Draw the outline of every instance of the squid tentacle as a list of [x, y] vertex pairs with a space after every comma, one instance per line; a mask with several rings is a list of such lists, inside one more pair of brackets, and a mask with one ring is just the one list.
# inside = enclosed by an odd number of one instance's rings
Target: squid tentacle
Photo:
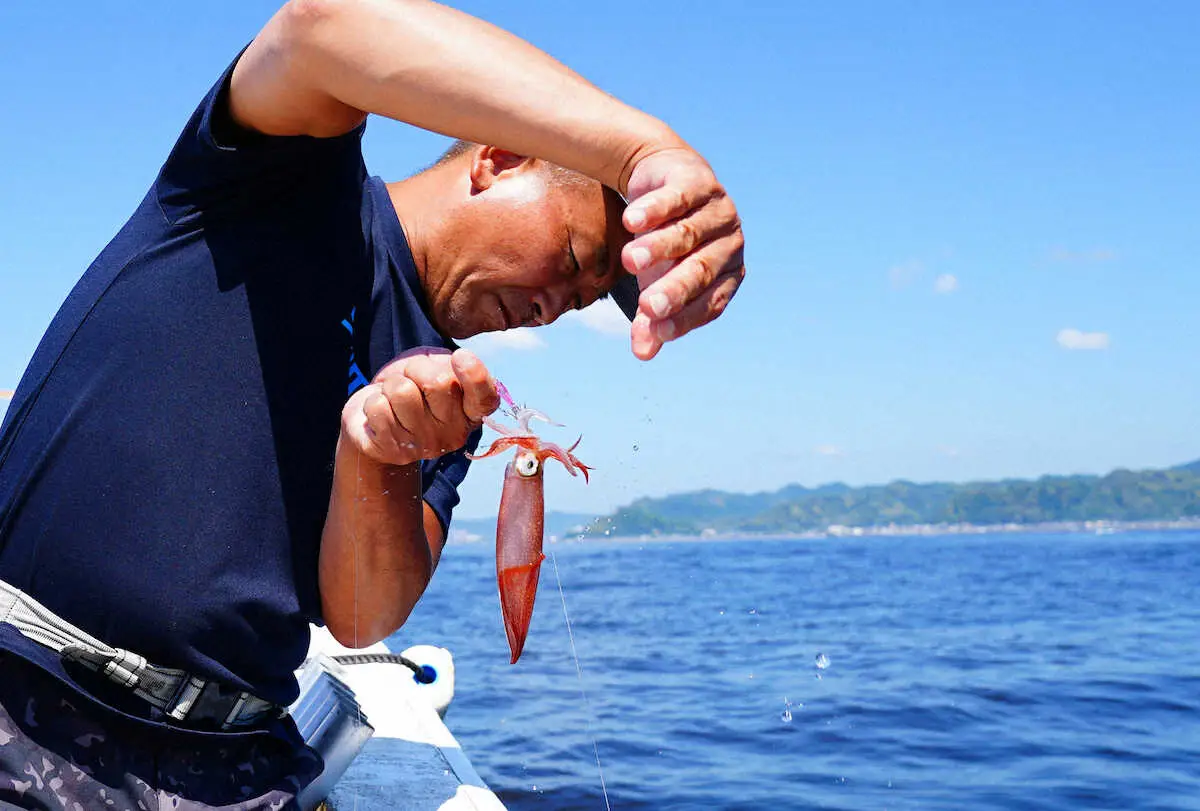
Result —
[[572, 476], [582, 473], [586, 481], [589, 481], [588, 473], [592, 468], [584, 464], [571, 452], [579, 443], [581, 436], [569, 449], [565, 449], [555, 443], [547, 442], [542, 442], [537, 452], [540, 459], [554, 458], [561, 463]]
[[493, 456], [515, 446], [536, 452], [538, 448], [538, 441], [536, 436], [514, 435], [508, 435], [496, 439], [486, 451], [474, 454], [466, 453], [467, 459], [476, 460]]

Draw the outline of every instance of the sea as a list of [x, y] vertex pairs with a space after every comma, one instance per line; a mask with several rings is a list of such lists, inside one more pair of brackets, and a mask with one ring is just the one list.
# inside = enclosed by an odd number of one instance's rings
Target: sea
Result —
[[451, 649], [456, 664], [456, 696], [445, 719], [479, 773], [511, 809], [1200, 809], [1200, 534], [1191, 530], [1107, 534], [1011, 534], [903, 537], [649, 541], [573, 539], [549, 544], [529, 639], [520, 662], [511, 666], [496, 593], [493, 546], [486, 543], [450, 545], [425, 597], [389, 647], [431, 642]]

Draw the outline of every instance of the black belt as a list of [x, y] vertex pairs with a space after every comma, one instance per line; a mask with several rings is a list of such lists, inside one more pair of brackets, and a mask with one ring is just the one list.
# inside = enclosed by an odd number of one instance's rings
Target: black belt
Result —
[[58, 652], [65, 661], [76, 662], [126, 688], [176, 721], [192, 725], [210, 724], [226, 730], [251, 726], [269, 718], [286, 716], [287, 708], [245, 692], [182, 670], [151, 665], [144, 657], [126, 650], [111, 647], [61, 618], [20, 590], [0, 580], [0, 621], [12, 624], [25, 636]]

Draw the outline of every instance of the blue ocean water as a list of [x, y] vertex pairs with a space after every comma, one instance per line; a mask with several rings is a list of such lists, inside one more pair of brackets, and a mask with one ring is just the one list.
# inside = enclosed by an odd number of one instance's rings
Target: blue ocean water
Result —
[[[1101, 535], [1031, 535], [681, 542], [561, 542], [549, 546], [531, 631], [521, 662], [510, 667], [496, 593], [493, 549], [487, 544], [452, 546], [410, 623], [388, 643], [395, 649], [423, 641], [447, 646], [457, 658], [457, 696], [445, 719], [480, 773], [511, 809], [604, 809], [594, 741], [613, 809], [1200, 809], [1200, 535], [1184, 532]], [[583, 699], [553, 568], [558, 565], [588, 700]]]

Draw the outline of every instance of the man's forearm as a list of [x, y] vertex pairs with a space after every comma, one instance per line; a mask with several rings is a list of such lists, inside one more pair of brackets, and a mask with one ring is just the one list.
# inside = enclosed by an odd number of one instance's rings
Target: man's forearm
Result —
[[429, 528], [421, 492], [420, 464], [394, 466], [378, 463], [361, 454], [350, 442], [341, 441], [337, 451], [333, 489], [321, 545], [319, 571], [323, 617], [326, 625], [337, 640], [351, 647], [362, 647], [383, 639], [402, 625], [428, 584], [442, 543], [440, 537], [430, 540], [428, 529], [440, 534], [440, 527]]
[[633, 167], [644, 155], [682, 142], [665, 124], [609, 96], [551, 57], [503, 30], [450, 8], [421, 0], [293, 0], [271, 21], [245, 55], [235, 77], [234, 117], [265, 131], [289, 135], [294, 129], [319, 136], [346, 129], [366, 113], [375, 113], [452, 136], [503, 147], [518, 153], [538, 156], [579, 171], [623, 191]]

